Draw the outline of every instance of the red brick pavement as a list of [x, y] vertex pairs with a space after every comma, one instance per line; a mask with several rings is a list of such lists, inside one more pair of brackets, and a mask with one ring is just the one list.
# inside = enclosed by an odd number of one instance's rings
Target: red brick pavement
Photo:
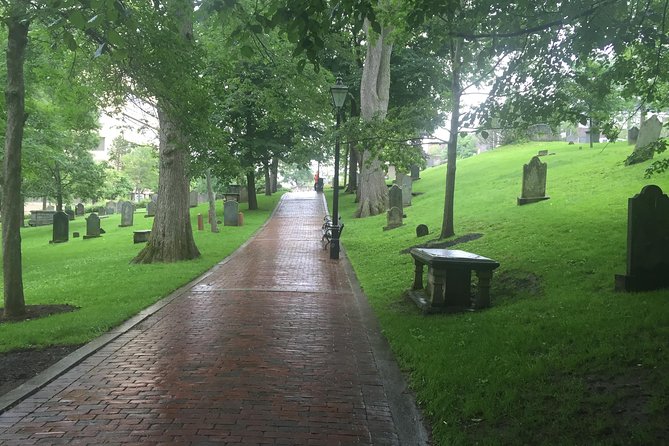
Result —
[[272, 219], [254, 240], [220, 265], [182, 297], [175, 300], [0, 417], [0, 445], [51, 444], [118, 444], [369, 445], [399, 444], [383, 383], [348, 279], [341, 262], [331, 260], [319, 241], [324, 206], [316, 194], [289, 195], [282, 200]]

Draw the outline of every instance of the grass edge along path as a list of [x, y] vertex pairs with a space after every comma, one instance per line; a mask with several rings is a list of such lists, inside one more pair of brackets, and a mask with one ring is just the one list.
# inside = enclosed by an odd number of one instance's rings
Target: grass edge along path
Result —
[[[106, 232], [102, 237], [94, 239], [70, 238], [68, 243], [50, 244], [52, 227], [48, 226], [22, 229], [24, 285], [27, 305], [68, 304], [79, 308], [74, 312], [58, 314], [38, 319], [0, 324], [0, 353], [16, 350], [41, 348], [54, 345], [73, 345], [85, 343], [117, 326], [200, 275], [228, 256], [253, 235], [268, 219], [282, 195], [282, 191], [269, 197], [258, 195], [259, 210], [249, 211], [246, 204], [240, 204], [240, 211], [244, 213], [244, 225], [237, 227], [219, 225], [220, 233], [211, 233], [206, 222], [204, 231], [197, 231], [197, 214], [207, 215], [208, 203], [191, 209], [191, 220], [194, 230], [195, 242], [202, 254], [200, 258], [189, 261], [140, 265], [128, 263], [144, 245], [131, 243], [133, 230], [152, 228], [152, 218], [144, 218], [145, 210], [139, 209], [134, 216], [134, 226], [120, 228], [120, 214], [114, 214], [100, 221]], [[69, 232], [85, 233], [85, 218], [79, 217], [70, 223]], [[217, 213], [219, 220], [223, 219], [223, 201], [217, 201]]]
[[[346, 228], [341, 239], [363, 289], [400, 364], [407, 374], [423, 411], [430, 420], [435, 444], [660, 444], [669, 437], [669, 290], [641, 293], [613, 293], [614, 274], [625, 273], [627, 201], [647, 184], [656, 184], [669, 193], [669, 174], [643, 179], [644, 164], [626, 167], [622, 163], [632, 148], [623, 143], [595, 145], [595, 149], [563, 143], [531, 143], [498, 149], [458, 162], [455, 208], [456, 237], [480, 233], [481, 237], [454, 247], [495, 259], [502, 264], [493, 277], [492, 307], [482, 312], [424, 316], [403, 294], [413, 283], [412, 257], [399, 251], [438, 238], [444, 199], [445, 165], [421, 172], [422, 179], [414, 183], [413, 205], [406, 208], [405, 226], [384, 233], [386, 215], [357, 219], [352, 218], [355, 207], [352, 195], [342, 195], [340, 208]], [[522, 168], [538, 150], [546, 149], [555, 154], [541, 159], [548, 164], [547, 201], [523, 206], [515, 205], [521, 189]], [[418, 240], [415, 235], [415, 226], [427, 223], [431, 234]]]

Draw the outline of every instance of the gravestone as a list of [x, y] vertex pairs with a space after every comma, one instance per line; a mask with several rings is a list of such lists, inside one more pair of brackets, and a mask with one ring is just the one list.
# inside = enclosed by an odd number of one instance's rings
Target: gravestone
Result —
[[100, 216], [101, 215], [107, 215], [107, 211], [106, 208], [102, 207], [100, 207], [98, 212]]
[[387, 225], [382, 229], [385, 231], [389, 230], [394, 229], [403, 225], [402, 220], [403, 215], [401, 210], [396, 207], [392, 207], [387, 213]]
[[239, 215], [238, 217], [239, 209], [239, 202], [232, 200], [224, 202], [224, 226], [239, 226]]
[[69, 218], [66, 213], [61, 211], [62, 212], [56, 212], [53, 216], [53, 237], [50, 243], [61, 243], [69, 241]]
[[657, 185], [648, 185], [642, 188], [641, 192], [628, 200], [627, 256], [626, 275], [615, 275], [615, 290], [620, 291], [648, 291], [669, 287], [669, 198]]
[[29, 221], [29, 226], [40, 226], [49, 225], [53, 224], [53, 216], [56, 211], [42, 210], [31, 210], [31, 215]]
[[127, 201], [122, 201], [120, 210], [121, 214], [121, 223], [118, 227], [124, 227], [133, 226], [134, 214], [134, 206], [131, 202]]
[[388, 167], [388, 171], [387, 176], [389, 180], [395, 180], [397, 175], [396, 168], [394, 165], [389, 165]]
[[398, 173], [397, 176], [396, 183], [401, 187], [402, 193], [402, 201], [404, 207], [411, 206], [412, 190], [412, 181], [410, 176], [402, 173]]
[[538, 151], [537, 157], [538, 156], [547, 156], [548, 154], [548, 150], [542, 150]]
[[628, 131], [627, 139], [628, 145], [636, 145], [639, 135], [639, 130], [640, 129], [635, 126], [628, 130]]
[[412, 181], [416, 181], [420, 179], [420, 167], [417, 165], [411, 165], [410, 168], [410, 176], [412, 180]]
[[396, 207], [401, 211], [403, 216], [403, 209], [402, 190], [397, 184], [393, 184], [389, 190], [389, 209]]
[[124, 201], [120, 201], [116, 203], [116, 207], [115, 209], [117, 213], [121, 213]]
[[110, 215], [115, 213], [116, 211], [116, 203], [112, 201], [108, 201], [105, 206], [108, 215], [109, 214]]
[[242, 186], [240, 187], [239, 196], [239, 202], [242, 203], [248, 203], [248, 189], [246, 186]]
[[156, 202], [153, 201], [149, 201], [147, 204], [145, 217], [153, 217], [155, 216], [156, 208]]
[[626, 165], [630, 165], [642, 162], [653, 158], [654, 150], [648, 147], [648, 145], [658, 140], [660, 136], [662, 125], [657, 116], [653, 115], [652, 117], [642, 123], [639, 132], [638, 138], [633, 153], [629, 156], [625, 162]]
[[429, 230], [427, 226], [424, 224], [419, 224], [416, 228], [416, 236], [419, 237], [423, 237], [428, 235], [429, 234]]
[[116, 209], [115, 207], [110, 207], [106, 208], [106, 213], [107, 215], [111, 215], [115, 213]]
[[198, 192], [195, 190], [191, 190], [193, 191], [190, 191], [189, 199], [189, 203], [190, 207], [196, 207], [198, 204]]
[[156, 193], [157, 194], [152, 194], [151, 197], [151, 202], [156, 203], [157, 203], [158, 199], [158, 194]]
[[85, 207], [83, 203], [78, 203], [75, 208], [75, 214], [78, 215], [84, 215], [85, 213]]
[[68, 216], [68, 219], [71, 221], [75, 220], [75, 212], [71, 209], [66, 209], [65, 212]]
[[91, 213], [86, 219], [86, 235], [84, 235], [83, 239], [87, 239], [99, 237], [101, 236], [100, 219], [96, 213]]
[[517, 205], [523, 205], [549, 199], [551, 197], [545, 196], [546, 188], [547, 164], [542, 162], [541, 162], [538, 156], [534, 156], [529, 163], [523, 166], [522, 195], [517, 200]]

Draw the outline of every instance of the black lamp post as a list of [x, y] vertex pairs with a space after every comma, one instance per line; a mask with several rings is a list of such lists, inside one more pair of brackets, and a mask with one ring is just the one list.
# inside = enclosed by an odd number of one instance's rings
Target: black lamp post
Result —
[[[333, 185], [334, 189], [333, 200], [333, 206], [332, 235], [330, 249], [330, 259], [339, 259], [340, 245], [339, 235], [340, 235], [338, 202], [339, 196], [339, 154], [340, 150], [339, 143], [339, 136], [337, 133], [335, 141], [335, 153], [334, 174]], [[332, 85], [330, 89], [334, 106], [336, 111], [336, 129], [339, 131], [341, 118], [341, 111], [346, 99], [348, 91], [348, 87], [343, 85], [341, 77], [338, 77], [335, 85]]]

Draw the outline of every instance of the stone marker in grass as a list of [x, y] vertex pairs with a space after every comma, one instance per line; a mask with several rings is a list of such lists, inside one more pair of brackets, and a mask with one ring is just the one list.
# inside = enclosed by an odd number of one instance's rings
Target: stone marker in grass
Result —
[[69, 241], [69, 216], [64, 212], [60, 211], [53, 214], [53, 235], [52, 239], [50, 243], [61, 243]]
[[199, 196], [197, 191], [195, 190], [191, 190], [189, 196], [189, 206], [192, 207], [196, 207], [198, 204], [198, 198]]
[[414, 181], [420, 180], [420, 167], [417, 165], [411, 165], [410, 168], [410, 176], [413, 182]]
[[639, 132], [637, 141], [633, 153], [626, 159], [625, 164], [630, 165], [642, 162], [653, 158], [654, 150], [648, 147], [652, 143], [659, 139], [662, 128], [662, 123], [655, 114], [652, 117], [642, 123]]
[[115, 213], [116, 211], [116, 202], [112, 201], [108, 201], [105, 206], [107, 214], [110, 215]]
[[152, 201], [149, 201], [147, 204], [146, 210], [147, 210], [145, 217], [153, 217], [155, 216], [156, 208], [156, 202]]
[[403, 207], [402, 190], [396, 183], [390, 187], [389, 192], [389, 209], [395, 207], [399, 209], [403, 216]]
[[546, 196], [547, 164], [540, 161], [539, 156], [534, 156], [529, 163], [523, 166], [522, 195], [517, 200], [517, 205], [523, 205], [549, 199], [550, 197]]
[[657, 185], [649, 185], [642, 188], [641, 192], [628, 200], [627, 257], [627, 275], [615, 275], [615, 290], [620, 291], [648, 291], [669, 287], [669, 198]]
[[628, 144], [629, 145], [636, 145], [639, 135], [639, 129], [635, 126], [628, 130], [627, 140]]
[[233, 200], [229, 200], [224, 202], [224, 226], [239, 226], [239, 203]]
[[87, 239], [99, 237], [101, 236], [100, 220], [99, 216], [95, 213], [91, 213], [86, 219], [86, 235], [84, 235], [83, 239]]
[[123, 201], [120, 206], [121, 218], [121, 223], [118, 227], [124, 227], [133, 226], [134, 214], [134, 206], [131, 202], [127, 201]]
[[428, 235], [429, 234], [429, 230], [426, 224], [419, 224], [416, 228], [416, 236], [419, 237], [423, 237]]
[[78, 215], [84, 215], [85, 213], [85, 207], [83, 203], [78, 203], [75, 208], [75, 214]]
[[65, 212], [67, 215], [69, 220], [71, 221], [75, 220], [75, 212], [71, 209], [66, 209]]
[[387, 225], [383, 229], [384, 231], [394, 229], [403, 225], [402, 218], [402, 211], [396, 207], [392, 207], [387, 213]]
[[397, 173], [397, 177], [396, 182], [400, 187], [402, 191], [402, 201], [403, 207], [411, 206], [412, 190], [412, 181], [410, 176], [403, 173]]

